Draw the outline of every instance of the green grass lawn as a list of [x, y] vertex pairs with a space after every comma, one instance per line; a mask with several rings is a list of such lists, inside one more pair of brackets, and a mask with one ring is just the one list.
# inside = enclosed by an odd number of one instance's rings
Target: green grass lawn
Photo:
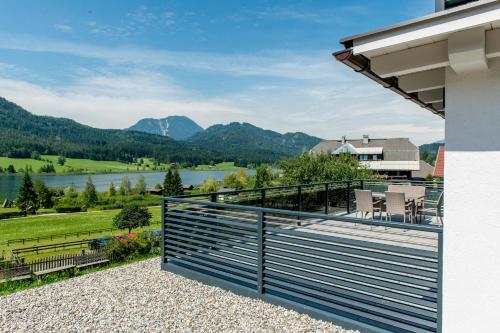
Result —
[[[97, 161], [86, 159], [80, 159], [66, 158], [65, 164], [62, 166], [57, 163], [58, 159], [58, 156], [48, 155], [41, 155], [42, 160], [16, 158], [0, 157], [0, 166], [5, 170], [9, 165], [13, 165], [16, 170], [23, 169], [28, 165], [30, 166], [35, 174], [43, 166], [47, 164], [50, 160], [55, 168], [57, 173], [115, 173], [141, 171], [153, 171], [154, 166], [153, 161], [147, 158], [143, 158], [142, 166], [136, 163], [126, 163], [114, 161]], [[165, 164], [161, 164], [157, 169], [164, 170], [169, 169], [169, 165]]]
[[213, 170], [230, 170], [241, 169], [245, 169], [247, 168], [239, 167], [234, 165], [234, 162], [224, 162], [216, 164], [214, 166], [206, 165], [199, 165], [194, 168], [196, 170], [202, 171]]
[[[102, 234], [80, 235], [79, 237], [73, 236], [66, 239], [62, 238], [57, 238], [51, 241], [50, 239], [24, 243], [26, 244], [18, 243], [7, 246], [4, 241], [10, 239], [14, 239], [36, 237], [61, 234], [72, 232], [81, 232], [94, 229], [111, 228], [113, 218], [120, 210], [108, 210], [104, 211], [93, 211], [89, 212], [51, 215], [53, 214], [0, 220], [0, 252], [4, 250], [9, 257], [12, 249], [37, 245], [40, 245], [85, 239], [90, 239], [104, 236], [124, 234], [126, 231], [116, 230], [112, 232], [106, 232]], [[158, 229], [160, 225], [156, 224], [160, 221], [160, 207], [148, 207], [153, 216], [152, 221], [153, 225], [140, 229], [133, 230], [133, 232], [139, 232], [145, 229]], [[28, 259], [55, 254], [80, 252], [82, 248], [76, 248], [72, 249], [60, 250], [56, 252], [38, 254], [27, 254], [22, 256]]]

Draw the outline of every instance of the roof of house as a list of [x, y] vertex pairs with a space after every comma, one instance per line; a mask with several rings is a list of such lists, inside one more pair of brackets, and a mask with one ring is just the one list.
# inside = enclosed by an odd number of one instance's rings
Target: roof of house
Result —
[[[349, 67], [383, 86], [439, 116], [445, 118], [446, 101], [445, 86], [445, 68], [451, 67], [455, 70], [472, 66], [487, 65], [486, 59], [500, 57], [500, 0], [483, 0], [472, 2], [395, 25], [342, 39], [345, 50], [333, 53], [335, 58]], [[477, 50], [485, 54], [483, 59], [477, 63], [472, 62], [468, 63], [463, 59], [469, 59], [463, 55], [470, 51], [461, 44], [470, 40], [477, 41]]]
[[434, 177], [444, 177], [444, 167], [445, 155], [445, 148], [444, 146], [440, 146], [438, 150], [435, 166], [434, 173]]
[[[390, 138], [388, 139], [369, 139], [367, 143], [363, 143], [363, 139], [347, 140], [345, 141], [356, 149], [361, 148], [360, 151], [362, 152], [371, 150], [379, 152], [381, 150], [376, 148], [382, 148], [382, 152], [386, 161], [413, 161], [419, 159], [419, 148], [412, 143], [408, 138]], [[311, 153], [330, 153], [334, 152], [343, 145], [342, 140], [324, 140], [311, 149]]]
[[426, 177], [430, 174], [431, 175], [433, 175], [434, 171], [434, 166], [431, 165], [425, 161], [421, 160], [420, 159], [419, 164], [420, 167], [418, 171], [412, 171], [412, 178], [422, 178], [422, 179]]

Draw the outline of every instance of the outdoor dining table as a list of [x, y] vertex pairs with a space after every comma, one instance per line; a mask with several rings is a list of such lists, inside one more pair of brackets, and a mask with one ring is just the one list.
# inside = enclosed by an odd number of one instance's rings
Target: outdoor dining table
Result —
[[[422, 199], [426, 197], [424, 196], [419, 196], [419, 197], [408, 195], [405, 192], [405, 199], [407, 202], [411, 202], [412, 208], [412, 215], [415, 214], [415, 220], [416, 218], [416, 201]], [[372, 196], [374, 199], [381, 200], [385, 200], [386, 197], [385, 192], [372, 192]]]

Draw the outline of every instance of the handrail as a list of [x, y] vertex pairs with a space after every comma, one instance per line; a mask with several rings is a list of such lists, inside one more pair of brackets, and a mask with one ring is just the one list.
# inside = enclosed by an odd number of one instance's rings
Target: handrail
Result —
[[223, 195], [231, 195], [244, 193], [259, 192], [263, 190], [271, 190], [286, 189], [302, 187], [313, 186], [323, 186], [333, 184], [346, 184], [356, 182], [369, 182], [392, 183], [402, 183], [423, 184], [427, 187], [429, 185], [437, 185], [442, 187], [445, 183], [442, 181], [427, 181], [405, 180], [388, 180], [378, 179], [357, 179], [336, 181], [320, 182], [300, 184], [285, 185], [259, 188], [224, 191], [207, 192], [194, 194], [188, 194], [173, 196], [171, 197], [180, 198], [188, 198], [204, 196]]
[[[381, 226], [401, 229], [414, 230], [437, 233], [439, 234], [443, 232], [443, 226], [419, 225], [407, 224], [395, 222], [373, 221], [351, 217], [335, 216], [323, 214], [296, 211], [262, 207], [239, 205], [234, 204], [218, 203], [207, 201], [197, 200], [193, 200], [182, 198], [172, 197], [168, 197], [163, 199], [172, 202], [195, 204], [221, 208], [228, 208], [273, 214], [290, 215], [306, 218], [316, 218], [326, 220], [330, 220], [375, 226]], [[169, 214], [167, 210], [165, 214]]]

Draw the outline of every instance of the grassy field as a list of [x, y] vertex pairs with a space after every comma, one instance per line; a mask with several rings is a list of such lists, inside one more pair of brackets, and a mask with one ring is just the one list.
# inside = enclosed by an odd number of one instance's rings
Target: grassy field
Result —
[[[0, 166], [5, 170], [9, 165], [13, 165], [16, 170], [23, 169], [27, 166], [31, 166], [32, 170], [36, 173], [43, 166], [49, 163], [48, 161], [52, 162], [57, 173], [115, 173], [141, 171], [154, 171], [154, 165], [152, 160], [145, 158], [144, 157], [142, 165], [135, 163], [127, 163], [112, 161], [97, 161], [86, 159], [80, 159], [66, 158], [65, 164], [62, 166], [58, 164], [58, 156], [48, 155], [41, 155], [42, 160], [38, 160], [27, 158], [16, 158], [0, 157]], [[166, 164], [161, 164], [156, 169], [165, 170], [170, 166]]]
[[[95, 238], [111, 235], [119, 235], [127, 232], [118, 230], [101, 234], [97, 234], [74, 236], [65, 238], [58, 238], [51, 241], [50, 239], [32, 242], [12, 244], [8, 247], [5, 243], [5, 240], [22, 238], [39, 237], [61, 234], [72, 232], [81, 232], [94, 229], [111, 228], [113, 218], [120, 210], [108, 210], [104, 211], [94, 211], [81, 213], [61, 214], [54, 214], [17, 218], [4, 220], [0, 220], [0, 252], [3, 251], [9, 256], [12, 249], [31, 246]], [[139, 232], [145, 229], [158, 229], [160, 225], [156, 224], [160, 221], [160, 207], [148, 207], [153, 216], [152, 221], [153, 225], [141, 229], [133, 230], [133, 232]], [[64, 253], [73, 253], [80, 252], [82, 248], [76, 248], [54, 251], [49, 253], [31, 254], [27, 254], [22, 256], [28, 259]]]
[[200, 171], [219, 170], [229, 170], [244, 169], [246, 168], [236, 166], [235, 167], [234, 162], [221, 162], [223, 163], [219, 163], [212, 166], [208, 165], [199, 165], [194, 168], [196, 170]]

